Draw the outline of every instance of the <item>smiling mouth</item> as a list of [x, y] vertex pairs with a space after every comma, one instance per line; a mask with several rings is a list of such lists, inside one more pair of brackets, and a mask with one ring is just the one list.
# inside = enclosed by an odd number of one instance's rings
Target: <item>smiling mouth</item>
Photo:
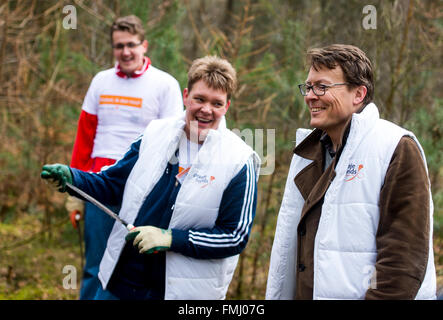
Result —
[[196, 117], [196, 119], [198, 122], [205, 123], [209, 123], [213, 121], [209, 119], [205, 119]]
[[327, 108], [319, 107], [311, 107], [310, 110], [312, 112], [319, 112], [326, 109]]
[[121, 59], [121, 62], [126, 63], [127, 63], [131, 62], [135, 59], [131, 57], [132, 58], [127, 58]]

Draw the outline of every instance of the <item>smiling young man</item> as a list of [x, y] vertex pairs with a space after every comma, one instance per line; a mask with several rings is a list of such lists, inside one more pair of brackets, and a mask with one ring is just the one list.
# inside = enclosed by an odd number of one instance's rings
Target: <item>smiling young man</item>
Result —
[[194, 60], [188, 74], [188, 85], [182, 94], [187, 114], [178, 118], [154, 120], [148, 126], [141, 137], [132, 144], [130, 149], [120, 161], [97, 174], [90, 174], [60, 164], [43, 166], [42, 178], [60, 181], [61, 190], [65, 191], [64, 182], [69, 181], [106, 205], [121, 205], [120, 217], [137, 227], [129, 232], [119, 222], [115, 223], [100, 265], [99, 277], [102, 283], [117, 299], [224, 299], [236, 266], [239, 254], [246, 246], [255, 214], [260, 158], [244, 141], [220, 124], [230, 105], [230, 98], [236, 87], [236, 72], [228, 61], [212, 56]]
[[362, 50], [352, 45], [332, 45], [327, 47], [309, 50], [308, 54], [310, 69], [305, 83], [298, 85], [311, 115], [310, 125], [315, 130], [297, 129], [296, 143], [280, 211], [272, 252], [266, 295], [268, 299], [436, 299], [436, 277], [433, 256], [432, 235], [433, 207], [424, 152], [413, 133], [380, 118], [376, 105], [372, 103], [374, 91], [372, 65]]
[[[207, 57], [204, 59], [196, 60], [190, 68], [189, 72], [188, 87], [184, 89], [183, 95], [184, 99], [184, 104], [187, 109], [185, 120], [186, 124], [185, 131], [187, 136], [191, 141], [191, 130], [194, 130], [193, 134], [198, 138], [198, 143], [202, 143], [210, 129], [216, 129], [222, 121], [222, 118], [229, 108], [231, 101], [230, 99], [236, 83], [234, 71], [226, 72], [223, 76], [215, 72], [208, 69], [210, 65], [209, 61], [214, 61], [214, 68], [219, 62], [220, 68], [224, 65], [224, 60], [218, 60], [212, 57]], [[198, 81], [207, 76], [209, 73], [212, 77], [206, 81]], [[208, 83], [214, 83], [214, 90], [209, 90]], [[229, 65], [225, 65], [226, 70], [230, 69]], [[212, 92], [212, 95], [207, 95]]]
[[[102, 167], [110, 165], [123, 156], [126, 151], [135, 138], [140, 135], [148, 124], [155, 119], [177, 116], [183, 113], [182, 97], [178, 82], [170, 75], [154, 67], [146, 55], [148, 48], [148, 42], [145, 38], [142, 22], [134, 15], [119, 18], [113, 23], [110, 29], [110, 37], [113, 55], [116, 62], [115, 67], [100, 72], [93, 78], [83, 103], [78, 125], [77, 133], [72, 154], [71, 166], [84, 171], [93, 172], [99, 172]], [[106, 242], [114, 221], [91, 204], [84, 204], [82, 200], [69, 196], [66, 206], [68, 210], [74, 214], [85, 211], [84, 217], [85, 223], [85, 252], [86, 260], [80, 293], [80, 299], [93, 299], [101, 289], [101, 285], [97, 276], [100, 262], [106, 246]], [[101, 297], [106, 299], [106, 292], [101, 292]]]
[[134, 22], [134, 28], [137, 31], [134, 34], [123, 28], [122, 29], [123, 21], [128, 20], [128, 18], [117, 20], [112, 29], [111, 39], [114, 57], [117, 62], [117, 69], [123, 77], [132, 77], [135, 75], [139, 75], [147, 65], [149, 58], [144, 56], [148, 49], [148, 41], [144, 37], [143, 32], [136, 29], [136, 25]]

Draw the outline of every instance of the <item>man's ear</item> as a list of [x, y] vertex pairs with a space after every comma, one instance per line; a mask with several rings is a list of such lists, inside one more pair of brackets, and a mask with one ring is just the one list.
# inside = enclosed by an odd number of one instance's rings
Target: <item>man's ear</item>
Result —
[[231, 102], [230, 98], [227, 102], [226, 107], [226, 112], [227, 112], [229, 107], [231, 103]]
[[367, 92], [367, 87], [362, 85], [358, 87], [357, 86], [354, 98], [354, 105], [360, 105], [363, 101], [366, 96]]
[[142, 43], [143, 48], [144, 46], [145, 52], [145, 54], [148, 50], [149, 44], [147, 40], [144, 40]]
[[189, 94], [188, 88], [184, 88], [183, 93], [183, 103], [185, 107], [186, 107]]

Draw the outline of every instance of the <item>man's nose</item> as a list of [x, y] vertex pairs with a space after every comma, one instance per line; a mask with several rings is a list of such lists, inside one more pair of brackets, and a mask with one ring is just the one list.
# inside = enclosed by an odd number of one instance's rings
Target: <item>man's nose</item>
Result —
[[318, 99], [318, 97], [314, 92], [312, 88], [311, 89], [307, 91], [307, 93], [305, 97], [306, 100]]
[[212, 109], [212, 108], [209, 102], [205, 102], [207, 103], [204, 103], [201, 109], [201, 111], [208, 113], [210, 113]]
[[122, 54], [126, 55], [130, 54], [130, 50], [128, 46], [126, 45], [125, 45], [122, 50]]

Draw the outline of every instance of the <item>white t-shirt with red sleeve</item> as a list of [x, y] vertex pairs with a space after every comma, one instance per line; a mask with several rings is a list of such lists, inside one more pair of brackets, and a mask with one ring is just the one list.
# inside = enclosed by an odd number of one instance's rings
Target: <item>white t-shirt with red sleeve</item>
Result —
[[121, 158], [131, 144], [144, 130], [151, 120], [155, 119], [178, 116], [183, 113], [183, 102], [180, 87], [176, 79], [167, 73], [160, 70], [151, 65], [149, 59], [145, 58], [144, 72], [139, 73], [132, 77], [123, 76], [117, 67], [100, 72], [93, 78], [84, 100], [71, 162], [71, 166], [86, 171], [99, 171], [102, 165], [108, 165]]

